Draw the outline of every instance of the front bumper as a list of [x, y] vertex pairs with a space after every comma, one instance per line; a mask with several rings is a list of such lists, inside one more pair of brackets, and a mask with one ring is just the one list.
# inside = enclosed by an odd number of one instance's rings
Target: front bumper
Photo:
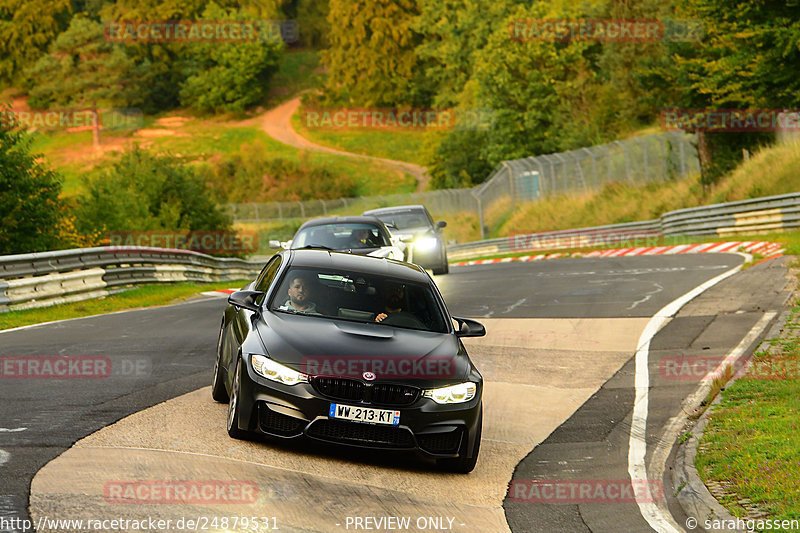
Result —
[[[475, 398], [462, 404], [441, 405], [421, 396], [408, 406], [395, 406], [358, 401], [350, 401], [325, 396], [309, 382], [290, 386], [265, 380], [248, 368], [249, 379], [241, 380], [241, 423], [248, 425], [239, 429], [287, 439], [304, 437], [322, 441], [365, 448], [415, 451], [430, 457], [443, 458], [457, 457], [461, 452], [472, 453], [477, 425], [481, 410], [482, 383], [478, 384]], [[399, 426], [381, 425], [342, 420], [328, 416], [331, 403], [400, 411]]]
[[410, 245], [410, 262], [417, 264], [427, 269], [443, 267], [444, 260], [443, 243], [438, 242], [436, 246], [424, 249], [420, 249], [412, 244]]

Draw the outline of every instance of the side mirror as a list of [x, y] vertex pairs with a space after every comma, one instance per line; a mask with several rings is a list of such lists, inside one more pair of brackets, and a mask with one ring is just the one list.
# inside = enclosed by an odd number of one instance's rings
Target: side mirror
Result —
[[436, 227], [440, 229], [444, 228], [447, 226], [447, 222], [445, 221], [439, 221], [436, 223]]
[[257, 303], [257, 299], [265, 293], [260, 291], [240, 290], [229, 295], [228, 299], [228, 303], [237, 307], [245, 309], [256, 312], [261, 312], [261, 306]]
[[458, 322], [459, 328], [456, 332], [457, 337], [478, 337], [485, 336], [486, 332], [485, 327], [480, 323], [474, 320], [454, 316], [452, 318]]
[[277, 240], [269, 240], [269, 246], [274, 249], [281, 248], [281, 242]]

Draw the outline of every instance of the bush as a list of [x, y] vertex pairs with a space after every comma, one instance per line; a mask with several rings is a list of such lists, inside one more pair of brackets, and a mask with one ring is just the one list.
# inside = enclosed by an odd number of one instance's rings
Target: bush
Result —
[[211, 199], [211, 192], [193, 168], [185, 166], [173, 157], [154, 154], [138, 148], [126, 153], [108, 169], [97, 172], [86, 181], [87, 195], [80, 200], [77, 209], [77, 219], [78, 229], [85, 234], [93, 232], [149, 230], [229, 230], [230, 220]]
[[353, 179], [345, 175], [336, 175], [324, 168], [313, 167], [302, 161], [298, 163], [286, 159], [269, 157], [267, 151], [259, 143], [243, 146], [242, 151], [214, 165], [207, 177], [207, 181], [219, 200], [238, 203], [243, 202], [297, 201], [317, 199], [329, 199], [354, 196], [356, 192], [356, 185]]

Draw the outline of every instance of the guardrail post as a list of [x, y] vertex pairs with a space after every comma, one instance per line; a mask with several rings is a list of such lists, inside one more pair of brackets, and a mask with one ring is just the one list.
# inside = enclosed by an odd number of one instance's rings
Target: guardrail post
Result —
[[301, 218], [305, 219], [305, 209], [303, 204], [301, 201], [297, 201], [298, 204], [300, 208], [301, 214]]
[[282, 206], [281, 202], [275, 202], [275, 204], [277, 204], [279, 220], [282, 222], [283, 220], [282, 210]]
[[327, 210], [326, 203], [324, 199], [320, 199], [323, 209], [323, 215], [327, 216]]

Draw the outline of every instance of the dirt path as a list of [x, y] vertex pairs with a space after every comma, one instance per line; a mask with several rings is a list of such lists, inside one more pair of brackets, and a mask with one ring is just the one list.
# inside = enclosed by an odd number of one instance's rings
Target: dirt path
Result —
[[378, 161], [413, 175], [417, 181], [417, 193], [426, 190], [429, 180], [424, 167], [410, 163], [371, 156], [346, 152], [317, 144], [299, 135], [293, 128], [291, 124], [291, 118], [300, 105], [300, 98], [297, 97], [278, 106], [266, 112], [260, 118], [263, 130], [274, 139], [282, 143], [301, 149], [325, 152], [340, 155]]

